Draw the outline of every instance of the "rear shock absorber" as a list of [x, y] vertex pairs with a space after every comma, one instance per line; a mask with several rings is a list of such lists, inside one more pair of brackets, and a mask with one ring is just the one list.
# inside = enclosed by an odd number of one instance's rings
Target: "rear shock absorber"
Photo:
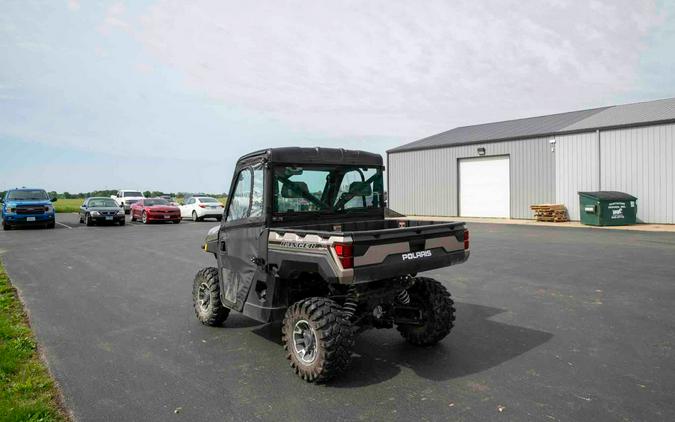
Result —
[[410, 302], [410, 298], [409, 294], [406, 289], [402, 289], [397, 295], [396, 299], [397, 297], [398, 302], [404, 305], [408, 305]]
[[356, 288], [353, 286], [351, 286], [348, 291], [343, 306], [343, 310], [344, 316], [347, 320], [351, 320], [356, 312], [358, 306], [358, 302], [356, 298]]

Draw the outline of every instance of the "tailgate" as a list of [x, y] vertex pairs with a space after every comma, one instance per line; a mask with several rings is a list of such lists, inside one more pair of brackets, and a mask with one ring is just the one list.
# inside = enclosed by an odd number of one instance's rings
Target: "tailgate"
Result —
[[465, 247], [465, 228], [464, 223], [433, 223], [418, 221], [405, 221], [406, 226], [388, 229], [368, 231], [361, 231], [349, 233], [353, 240], [354, 274], [354, 282], [359, 283], [396, 277], [449, 266], [466, 261], [470, 253]]

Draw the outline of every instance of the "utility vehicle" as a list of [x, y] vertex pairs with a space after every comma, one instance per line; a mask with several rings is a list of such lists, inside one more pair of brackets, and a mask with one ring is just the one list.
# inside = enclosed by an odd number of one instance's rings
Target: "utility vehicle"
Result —
[[324, 382], [336, 376], [348, 366], [355, 334], [368, 328], [396, 328], [407, 341], [417, 346], [429, 346], [442, 340], [452, 330], [455, 310], [450, 295], [442, 284], [430, 278], [415, 276], [419, 272], [465, 262], [469, 256], [469, 236], [463, 222], [434, 222], [385, 219], [382, 157], [368, 152], [321, 148], [274, 148], [251, 153], [240, 158], [236, 166], [222, 222], [208, 232], [202, 249], [214, 255], [218, 265], [198, 271], [193, 284], [193, 299], [196, 315], [203, 324], [215, 326], [223, 324], [232, 309], [261, 322], [282, 321], [282, 338], [287, 357], [294, 372], [307, 382]]

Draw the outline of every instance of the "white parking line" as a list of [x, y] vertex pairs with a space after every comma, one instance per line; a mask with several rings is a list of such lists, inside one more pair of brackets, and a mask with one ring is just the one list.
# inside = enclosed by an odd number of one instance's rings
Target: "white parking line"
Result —
[[69, 229], [70, 229], [74, 228], [70, 226], [63, 223], [57, 222], [55, 223], [65, 227]]

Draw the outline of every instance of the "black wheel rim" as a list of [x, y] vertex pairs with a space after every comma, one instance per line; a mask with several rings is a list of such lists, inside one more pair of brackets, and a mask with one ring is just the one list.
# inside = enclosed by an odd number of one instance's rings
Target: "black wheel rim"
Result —
[[310, 365], [316, 360], [317, 354], [317, 340], [315, 331], [306, 320], [300, 320], [296, 322], [293, 331], [293, 344], [294, 350], [300, 362], [306, 365]]

